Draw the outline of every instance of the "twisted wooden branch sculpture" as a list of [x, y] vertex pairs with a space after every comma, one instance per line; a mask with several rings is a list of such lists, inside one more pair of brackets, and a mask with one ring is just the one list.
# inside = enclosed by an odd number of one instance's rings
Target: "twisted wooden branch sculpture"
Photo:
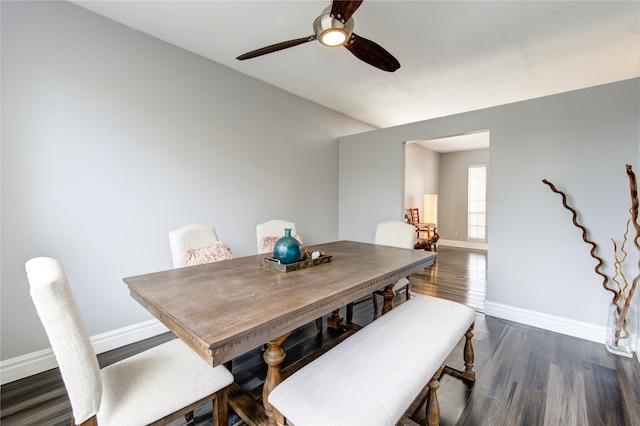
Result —
[[[636, 233], [634, 240], [634, 244], [637, 250], [640, 251], [640, 225], [638, 222], [638, 211], [639, 203], [637, 187], [637, 182], [635, 174], [632, 169], [632, 166], [627, 164], [626, 167], [626, 171], [629, 179], [631, 202], [631, 206], [630, 210], [631, 216], [631, 222], [633, 223]], [[638, 263], [639, 274], [633, 279], [631, 286], [624, 300], [624, 304], [619, 310], [620, 317], [624, 322], [624, 326], [620, 329], [627, 331], [626, 322], [626, 315], [630, 307], [631, 301], [637, 287], [637, 285], [640, 280], [640, 257]]]
[[[625, 248], [628, 240], [628, 235], [631, 219], [628, 219], [626, 229], [619, 249], [622, 254], [621, 258], [618, 253], [618, 245], [615, 239], [611, 239], [614, 251], [614, 268], [615, 272], [610, 280], [616, 283], [618, 291], [622, 294], [626, 294], [627, 289], [630, 287], [623, 270], [623, 266], [628, 256], [628, 254]], [[624, 283], [624, 285], [620, 283], [620, 278]]]
[[[629, 178], [630, 184], [630, 193], [632, 205], [630, 211], [633, 224], [636, 231], [636, 235], [634, 240], [634, 244], [636, 248], [640, 251], [640, 224], [638, 223], [639, 207], [639, 201], [637, 187], [637, 182], [635, 174], [632, 169], [632, 165], [626, 165], [627, 174]], [[640, 259], [638, 265], [640, 268]]]
[[590, 251], [591, 256], [599, 262], [594, 269], [596, 273], [602, 277], [603, 281], [602, 285], [605, 290], [611, 291], [614, 295], [612, 302], [614, 304], [620, 299], [620, 293], [617, 291], [608, 287], [609, 277], [601, 271], [601, 270], [604, 265], [604, 260], [597, 255], [597, 249], [598, 247], [596, 243], [588, 239], [588, 230], [578, 222], [576, 210], [571, 207], [567, 202], [567, 198], [565, 193], [557, 189], [554, 184], [543, 178], [542, 182], [550, 187], [552, 191], [561, 195], [562, 197], [562, 203], [564, 207], [572, 213], [572, 220], [574, 225], [582, 230], [582, 237], [583, 241], [591, 245], [592, 247]]
[[[622, 244], [620, 248], [623, 256], [619, 258], [617, 243], [613, 239], [614, 253], [614, 263], [615, 273], [612, 279], [617, 286], [617, 290], [608, 286], [609, 280], [608, 276], [601, 271], [604, 264], [604, 260], [597, 255], [597, 244], [589, 240], [587, 229], [578, 222], [577, 213], [566, 201], [566, 194], [556, 188], [552, 183], [544, 178], [542, 182], [548, 185], [553, 192], [559, 193], [562, 197], [563, 206], [573, 214], [573, 224], [582, 230], [582, 237], [584, 241], [592, 246], [590, 255], [599, 262], [594, 271], [603, 278], [603, 286], [605, 290], [611, 291], [614, 295], [612, 302], [616, 307], [618, 315], [615, 326], [615, 345], [618, 345], [619, 340], [629, 337], [630, 333], [628, 327], [627, 314], [630, 307], [632, 298], [640, 280], [640, 258], [637, 263], [639, 272], [633, 280], [630, 286], [624, 274], [623, 264], [627, 257], [625, 247], [630, 226], [632, 222], [636, 233], [633, 241], [636, 248], [640, 252], [640, 224], [638, 223], [639, 203], [636, 177], [631, 165], [626, 165], [626, 171], [629, 179], [631, 202], [630, 212], [631, 216], [627, 223]], [[619, 278], [623, 279], [624, 287], [620, 283]]]
[[[615, 273], [610, 279], [617, 284], [617, 289], [623, 302], [623, 307], [616, 303], [615, 308], [618, 315], [615, 319], [614, 341], [616, 346], [619, 344], [619, 340], [628, 338], [630, 334], [626, 313], [629, 308], [625, 309], [624, 307], [629, 299], [624, 296], [629, 286], [628, 280], [627, 280], [623, 270], [623, 264], [627, 257], [627, 253], [624, 248], [626, 244], [631, 219], [628, 220], [620, 251], [621, 251], [623, 255], [621, 259], [618, 255], [618, 247], [616, 241], [612, 239], [614, 250], [614, 265]], [[620, 278], [624, 282], [624, 286], [619, 282]]]

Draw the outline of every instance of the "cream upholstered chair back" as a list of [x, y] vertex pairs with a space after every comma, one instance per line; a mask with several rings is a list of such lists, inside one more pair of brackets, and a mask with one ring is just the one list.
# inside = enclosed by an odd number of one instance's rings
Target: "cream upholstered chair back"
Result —
[[414, 226], [397, 220], [379, 223], [377, 226], [374, 243], [376, 244], [403, 248], [414, 249], [416, 232]]
[[[382, 222], [377, 225], [374, 241], [375, 244], [402, 248], [413, 249], [414, 247], [416, 233], [413, 225], [397, 220]], [[374, 313], [378, 313], [378, 304], [376, 294], [383, 295], [382, 291], [378, 290], [372, 293], [371, 297], [366, 297], [351, 303], [347, 305], [347, 323], [351, 322], [353, 315], [353, 310], [354, 306], [370, 299], [373, 301]], [[402, 278], [394, 285], [394, 292], [399, 293], [405, 290], [407, 301], [410, 297], [409, 282], [408, 278]]]
[[228, 425], [228, 386], [233, 383], [233, 375], [223, 366], [212, 367], [203, 361], [186, 345], [177, 338], [111, 364], [100, 370], [98, 363], [65, 274], [60, 264], [54, 259], [41, 257], [29, 260], [25, 265], [32, 298], [48, 336], [58, 363], [72, 407], [73, 417], [72, 424], [111, 426], [132, 425], [162, 424], [187, 414], [206, 401], [213, 401], [213, 426]]
[[96, 415], [100, 407], [102, 392], [102, 383], [99, 365], [75, 300], [71, 292], [65, 272], [57, 260], [45, 257], [37, 257], [26, 262], [25, 267], [30, 287], [30, 293], [39, 316], [47, 334], [57, 361], [70, 400], [75, 421], [79, 424]]
[[173, 268], [184, 267], [183, 258], [186, 249], [197, 249], [209, 246], [219, 241], [214, 228], [196, 224], [190, 224], [169, 233], [169, 240], [173, 264]]
[[257, 246], [259, 254], [271, 252], [276, 241], [280, 238], [284, 236], [284, 228], [291, 228], [291, 236], [297, 236], [296, 223], [279, 219], [275, 219], [256, 225]]

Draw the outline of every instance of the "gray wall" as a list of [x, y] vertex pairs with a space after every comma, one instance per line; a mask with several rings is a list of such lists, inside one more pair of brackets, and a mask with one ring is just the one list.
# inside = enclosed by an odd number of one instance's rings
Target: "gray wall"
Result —
[[[439, 207], [438, 216], [438, 232], [441, 239], [456, 241], [467, 241], [468, 212], [467, 208], [468, 200], [468, 166], [485, 164], [487, 168], [487, 174], [490, 175], [489, 155], [490, 149], [473, 150], [447, 153], [440, 154], [439, 196], [438, 203]], [[489, 239], [489, 231], [487, 227], [487, 239]]]
[[[487, 129], [491, 132], [491, 171], [489, 177], [489, 227], [490, 231], [487, 300], [494, 303], [592, 324], [604, 325], [610, 295], [601, 288], [601, 282], [593, 270], [595, 264], [589, 255], [589, 246], [582, 242], [580, 232], [572, 226], [570, 213], [561, 206], [560, 198], [540, 182], [545, 177], [569, 194], [571, 202], [580, 211], [583, 223], [589, 228], [593, 239], [601, 245], [603, 258], [612, 259], [609, 238], [622, 238], [630, 204], [625, 164], [631, 164], [640, 172], [640, 78], [620, 82], [498, 107], [344, 137], [340, 141], [340, 160], [339, 238], [371, 242], [377, 222], [396, 215], [402, 203], [403, 161], [403, 141], [429, 139]], [[372, 214], [365, 216], [358, 214], [364, 204]]]
[[50, 347], [28, 294], [23, 262], [32, 257], [45, 255], [59, 259], [65, 267], [91, 336], [151, 319], [151, 315], [130, 298], [122, 277], [171, 268], [167, 232], [191, 222], [215, 226], [220, 238], [231, 245], [234, 256], [256, 254], [255, 224], [275, 217], [294, 221], [307, 244], [335, 240], [338, 232], [338, 137], [373, 128], [121, 25], [66, 2], [1, 2], [2, 81], [1, 306], [2, 360]]

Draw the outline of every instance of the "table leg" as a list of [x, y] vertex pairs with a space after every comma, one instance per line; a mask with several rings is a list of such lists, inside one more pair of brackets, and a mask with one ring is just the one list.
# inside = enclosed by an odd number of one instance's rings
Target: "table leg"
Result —
[[393, 288], [395, 284], [394, 282], [394, 284], [390, 284], [386, 286], [382, 294], [383, 294], [384, 300], [384, 304], [382, 312], [382, 316], [388, 312], [393, 309], [393, 299], [395, 295]]
[[286, 356], [285, 352], [282, 347], [283, 343], [291, 333], [289, 332], [267, 343], [267, 348], [263, 356], [263, 358], [268, 367], [266, 378], [263, 389], [262, 396], [265, 413], [267, 417], [267, 425], [274, 426], [277, 424], [284, 424], [284, 419], [281, 414], [276, 411], [268, 402], [268, 396], [273, 389], [282, 382], [281, 369], [281, 365]]
[[333, 311], [331, 316], [327, 318], [327, 326], [332, 328], [334, 329], [338, 329], [342, 328], [341, 321], [342, 323], [343, 319], [340, 315], [340, 313], [339, 309]]

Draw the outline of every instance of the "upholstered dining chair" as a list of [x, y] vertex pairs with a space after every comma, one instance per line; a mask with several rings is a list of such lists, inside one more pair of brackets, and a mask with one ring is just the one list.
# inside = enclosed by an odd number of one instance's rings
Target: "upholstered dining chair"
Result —
[[273, 252], [274, 246], [278, 239], [284, 236], [284, 229], [289, 228], [291, 229], [291, 236], [297, 239], [302, 245], [302, 239], [297, 233], [295, 222], [278, 219], [273, 219], [256, 225], [256, 230], [258, 254]]
[[[413, 225], [397, 220], [393, 220], [377, 224], [374, 240], [375, 244], [402, 248], [413, 249], [416, 236], [416, 229]], [[408, 278], [401, 278], [394, 286], [394, 290], [395, 294], [406, 293], [406, 300], [410, 299], [410, 283]], [[347, 322], [351, 321], [353, 314], [353, 306], [370, 299], [367, 297], [347, 305]], [[378, 307], [377, 295], [382, 295], [382, 289], [372, 293], [371, 298], [373, 302], [374, 309], [374, 313], [377, 313]]]
[[[303, 244], [301, 236], [297, 232], [295, 222], [278, 219], [274, 219], [256, 225], [256, 233], [258, 254], [261, 254], [273, 252], [276, 241], [284, 236], [284, 229], [289, 228], [291, 229], [291, 236], [297, 239], [302, 244]], [[317, 333], [322, 333], [322, 318], [317, 318], [316, 322]]]
[[65, 272], [57, 260], [46, 257], [37, 257], [26, 262], [25, 267], [30, 287], [30, 293], [53, 350], [71, 403], [74, 425], [106, 426], [165, 424], [189, 412], [208, 401], [213, 401], [213, 425], [228, 425], [228, 390], [233, 381], [233, 375], [223, 366], [212, 368], [179, 339], [175, 339], [101, 369], [70, 288]]
[[[374, 241], [375, 244], [402, 248], [413, 249], [416, 235], [414, 226], [398, 220], [379, 223], [377, 226]], [[405, 290], [406, 294], [407, 300], [410, 298], [409, 285], [408, 279], [403, 278], [398, 281], [394, 287], [394, 291], [398, 294]]]
[[169, 240], [172, 259], [174, 268], [189, 266], [217, 261], [221, 260], [230, 259], [232, 255], [230, 247], [223, 242], [219, 241], [214, 228], [198, 224], [190, 224], [173, 231], [169, 232]]

